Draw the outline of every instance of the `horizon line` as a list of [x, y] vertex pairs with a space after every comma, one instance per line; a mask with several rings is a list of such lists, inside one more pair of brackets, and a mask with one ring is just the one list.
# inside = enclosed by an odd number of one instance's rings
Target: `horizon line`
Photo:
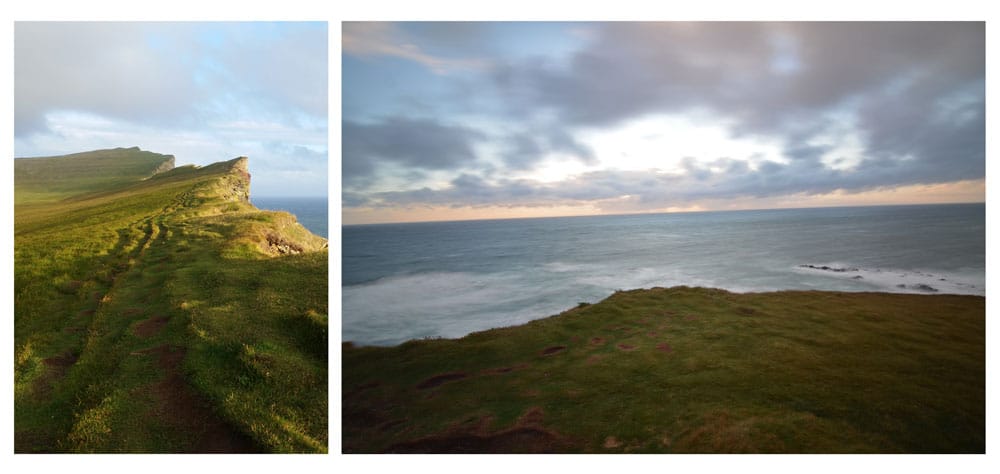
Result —
[[619, 217], [649, 215], [676, 214], [687, 214], [731, 212], [790, 210], [883, 207], [932, 206], [986, 204], [986, 200], [981, 201], [949, 202], [932, 202], [897, 204], [828, 205], [824, 206], [773, 207], [730, 209], [713, 209], [666, 211], [661, 210], [642, 212], [611, 213], [577, 214], [545, 216], [502, 217], [490, 218], [450, 219], [415, 220], [411, 221], [391, 221], [348, 224], [341, 223], [341, 227], [402, 224], [461, 222], [476, 222], [537, 219], [552, 219], [598, 217]]

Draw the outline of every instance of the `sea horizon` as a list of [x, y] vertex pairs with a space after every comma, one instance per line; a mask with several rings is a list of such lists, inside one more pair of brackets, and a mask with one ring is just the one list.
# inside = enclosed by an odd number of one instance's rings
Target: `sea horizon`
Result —
[[325, 238], [329, 239], [328, 222], [328, 212], [329, 198], [325, 196], [307, 197], [255, 196], [251, 194], [250, 201], [256, 207], [262, 210], [285, 211], [295, 215], [299, 223], [313, 233]]
[[390, 345], [422, 337], [460, 337], [479, 330], [519, 324], [554, 315], [581, 302], [596, 303], [618, 290], [658, 287], [691, 286], [719, 288], [738, 293], [795, 290], [985, 295], [985, 203], [941, 204], [863, 206], [641, 214], [374, 224], [342, 227], [342, 264], [343, 340], [361, 344]]
[[341, 224], [341, 227], [351, 227], [408, 224], [463, 222], [480, 222], [526, 220], [576, 218], [605, 217], [616, 217], [660, 215], [697, 214], [714, 213], [795, 210], [822, 209], [839, 209], [893, 207], [968, 205], [980, 204], [985, 205], [987, 201], [963, 201], [958, 202], [904, 203], [882, 204], [844, 205], [830, 205], [791, 207], [772, 207], [737, 209], [716, 209], [694, 210], [635, 212], [600, 214], [560, 215], [552, 216], [524, 216], [485, 218], [420, 220], [406, 221], [392, 221], [363, 223]]

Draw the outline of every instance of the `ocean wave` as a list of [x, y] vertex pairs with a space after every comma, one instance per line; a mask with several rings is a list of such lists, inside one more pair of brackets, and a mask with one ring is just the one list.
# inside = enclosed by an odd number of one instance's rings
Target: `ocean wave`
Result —
[[879, 291], [902, 293], [947, 294], [960, 294], [985, 296], [986, 291], [984, 277], [981, 271], [950, 271], [918, 269], [864, 268], [841, 262], [829, 262], [818, 264], [800, 264], [793, 270], [802, 273], [846, 280], [873, 287]]

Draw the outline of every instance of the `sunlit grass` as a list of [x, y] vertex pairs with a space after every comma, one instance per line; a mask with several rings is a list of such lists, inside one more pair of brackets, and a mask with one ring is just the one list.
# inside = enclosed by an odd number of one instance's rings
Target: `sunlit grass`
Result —
[[[249, 178], [239, 159], [202, 168], [184, 167], [147, 177], [168, 158], [151, 159], [143, 152], [112, 150], [115, 163], [135, 159], [130, 165], [107, 169], [110, 178], [98, 183], [91, 168], [108, 163], [106, 151], [58, 159], [18, 160], [15, 217], [15, 446], [16, 452], [184, 452], [229, 449], [209, 438], [225, 432], [239, 450], [286, 452], [325, 452], [328, 439], [326, 373], [327, 254], [324, 240], [306, 232], [289, 214], [259, 211], [244, 200]], [[49, 186], [67, 191], [54, 201], [39, 202], [31, 195]], [[269, 239], [294, 244], [300, 255], [284, 255]]]

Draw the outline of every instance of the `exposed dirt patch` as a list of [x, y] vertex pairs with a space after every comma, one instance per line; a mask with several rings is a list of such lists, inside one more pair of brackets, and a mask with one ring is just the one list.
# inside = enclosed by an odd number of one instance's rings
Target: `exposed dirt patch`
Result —
[[590, 343], [592, 345], [602, 345], [607, 341], [603, 338], [599, 337], [595, 337], [591, 338]]
[[672, 352], [672, 350], [671, 346], [667, 343], [661, 343], [656, 346], [656, 349], [662, 352], [668, 353]]
[[621, 343], [617, 345], [618, 349], [626, 351], [631, 351], [635, 349], [636, 347], [632, 345]]
[[655, 337], [657, 334], [657, 332], [655, 331], [648, 331], [647, 334], [647, 336], [651, 337]]
[[541, 355], [550, 355], [555, 354], [561, 352], [566, 349], [566, 346], [553, 346], [547, 348], [542, 351], [541, 350]]
[[736, 309], [736, 313], [743, 316], [751, 316], [757, 313], [755, 309], [747, 307], [739, 307]]
[[78, 359], [78, 355], [70, 351], [67, 351], [55, 356], [43, 359], [43, 363], [48, 367], [65, 369], [74, 364]]
[[612, 436], [608, 436], [603, 443], [603, 447], [607, 449], [612, 449], [620, 447], [623, 444], [616, 437]]
[[469, 376], [467, 373], [461, 372], [452, 372], [454, 373], [439, 374], [431, 377], [423, 381], [416, 386], [417, 389], [427, 389], [435, 387], [447, 382], [463, 379]]
[[45, 367], [45, 371], [34, 380], [32, 388], [33, 395], [38, 398], [47, 398], [52, 392], [53, 385], [64, 377], [72, 365], [75, 364], [79, 356], [71, 351], [67, 351], [57, 355], [43, 359], [42, 362]]
[[599, 362], [603, 359], [603, 356], [599, 355], [591, 355], [586, 359], [585, 364], [586, 365], [593, 365]]
[[513, 366], [510, 366], [483, 370], [482, 373], [485, 375], [494, 375], [503, 374], [511, 372], [515, 370], [519, 370], [528, 367], [528, 364], [524, 363]]
[[162, 380], [151, 385], [149, 389], [155, 401], [150, 415], [161, 420], [166, 424], [182, 432], [189, 433], [190, 445], [185, 449], [181, 449], [182, 453], [255, 453], [261, 451], [249, 437], [235, 430], [216, 415], [212, 410], [210, 405], [190, 388], [181, 374], [180, 367], [186, 352], [183, 348], [166, 345], [160, 345], [140, 352], [157, 356], [157, 365], [164, 375]]
[[698, 319], [698, 316], [696, 315], [691, 315], [689, 314], [684, 317], [685, 320], [689, 321], [693, 321]]
[[58, 292], [65, 294], [70, 295], [76, 294], [78, 290], [83, 286], [83, 282], [76, 280], [72, 280], [56, 286]]
[[544, 420], [544, 410], [540, 407], [534, 406], [525, 411], [517, 421], [515, 425], [521, 427], [534, 426], [540, 426]]
[[166, 325], [169, 320], [169, 317], [160, 315], [161, 316], [155, 316], [145, 320], [136, 325], [134, 331], [135, 335], [144, 338], [149, 338], [159, 333]]

